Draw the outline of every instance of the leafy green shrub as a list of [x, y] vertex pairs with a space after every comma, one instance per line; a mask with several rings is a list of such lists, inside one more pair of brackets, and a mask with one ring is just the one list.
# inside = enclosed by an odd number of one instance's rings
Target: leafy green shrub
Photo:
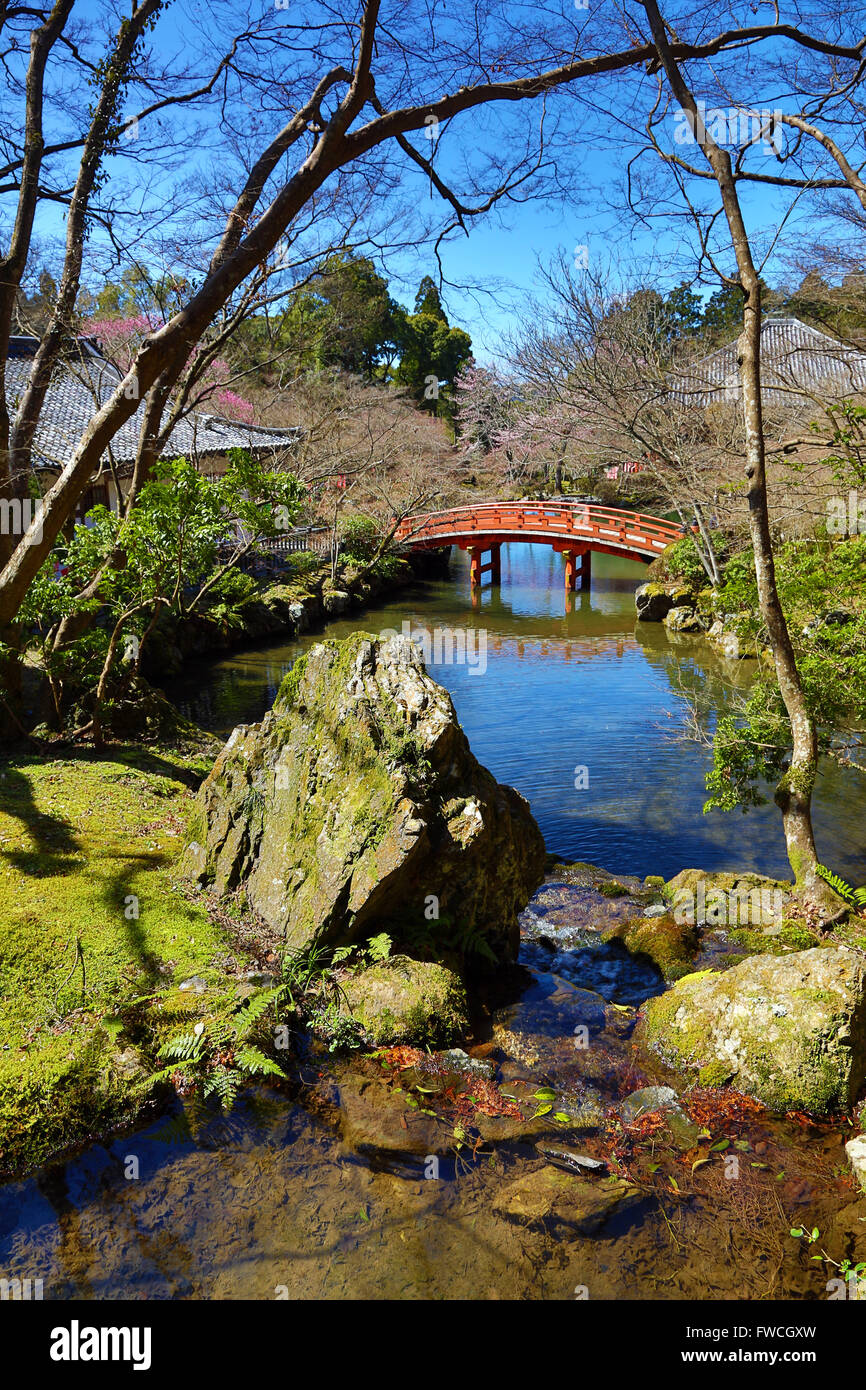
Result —
[[374, 554], [379, 541], [377, 524], [371, 518], [359, 513], [354, 513], [345, 518], [341, 524], [339, 534], [342, 552], [345, 557], [360, 561], [368, 561]]
[[405, 563], [398, 555], [386, 553], [379, 557], [374, 566], [374, 572], [383, 578], [393, 578], [398, 574]]
[[207, 610], [207, 615], [227, 628], [242, 626], [243, 622], [242, 608], [258, 595], [258, 585], [251, 577], [237, 570], [228, 570], [214, 586], [211, 592], [211, 601]]
[[288, 575], [300, 577], [317, 571], [323, 568], [322, 558], [315, 551], [295, 551], [288, 556], [286, 562], [286, 570]]
[[[681, 579], [694, 588], [703, 587], [707, 581], [707, 575], [692, 536], [687, 535], [666, 549], [664, 558], [667, 570], [670, 575]], [[721, 531], [711, 531], [710, 535], [715, 553], [720, 566], [724, 563], [728, 550], [728, 540]]]

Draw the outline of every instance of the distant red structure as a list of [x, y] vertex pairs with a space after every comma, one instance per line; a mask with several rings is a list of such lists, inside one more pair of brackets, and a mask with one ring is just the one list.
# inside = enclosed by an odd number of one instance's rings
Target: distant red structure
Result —
[[[399, 526], [395, 538], [405, 545], [421, 549], [434, 549], [454, 545], [471, 552], [470, 580], [473, 587], [480, 585], [482, 574], [489, 571], [493, 585], [501, 583], [501, 545], [508, 542], [547, 544], [565, 556], [565, 589], [573, 592], [579, 576], [582, 590], [590, 588], [592, 551], [613, 554], [647, 563], [684, 534], [680, 526], [656, 517], [579, 502], [520, 502], [487, 503], [408, 517]], [[484, 552], [490, 552], [490, 560], [482, 564]]]

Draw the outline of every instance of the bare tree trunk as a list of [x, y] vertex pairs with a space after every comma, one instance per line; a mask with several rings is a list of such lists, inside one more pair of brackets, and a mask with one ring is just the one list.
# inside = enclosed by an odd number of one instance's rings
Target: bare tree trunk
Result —
[[[25, 148], [19, 183], [18, 205], [6, 255], [0, 256], [0, 489], [4, 498], [17, 495], [20, 484], [13, 471], [9, 455], [10, 421], [6, 396], [6, 366], [11, 329], [18, 292], [29, 254], [35, 214], [39, 198], [40, 176], [45, 145], [43, 133], [43, 106], [45, 71], [50, 53], [61, 34], [72, 8], [72, 0], [59, 0], [41, 27], [32, 31], [26, 85], [25, 116]], [[4, 564], [14, 549], [12, 536], [0, 535], [0, 564]], [[9, 640], [5, 631], [2, 639]]]
[[0, 653], [0, 692], [2, 692], [2, 705], [0, 705], [0, 741], [17, 738], [21, 726], [15, 711], [20, 710], [21, 702], [22, 669], [20, 651], [21, 637], [20, 626], [12, 624], [0, 629], [0, 643], [4, 649]]
[[703, 515], [703, 509], [698, 501], [694, 501], [693, 506], [695, 518], [704, 548], [697, 547], [699, 555], [705, 570], [714, 588], [718, 587], [720, 579], [720, 572], [714, 545]]
[[750, 530], [761, 613], [769, 636], [779, 688], [789, 720], [792, 739], [791, 764], [776, 789], [775, 800], [782, 813], [787, 853], [797, 886], [803, 886], [812, 898], [828, 905], [827, 886], [815, 871], [818, 862], [811, 817], [811, 802], [817, 764], [817, 732], [807, 705], [788, 628], [777, 590], [768, 508], [761, 394], [761, 291], [728, 152], [720, 148], [707, 131], [694, 98], [671, 53], [665, 26], [654, 0], [643, 0], [656, 46], [675, 98], [689, 117], [695, 135], [718, 183], [744, 293], [744, 321], [738, 349], [746, 440], [746, 471]]

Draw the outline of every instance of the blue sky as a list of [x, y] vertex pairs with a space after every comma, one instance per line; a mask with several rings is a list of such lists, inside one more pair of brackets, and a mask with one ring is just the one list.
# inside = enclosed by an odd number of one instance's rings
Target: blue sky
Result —
[[[444, 297], [451, 319], [470, 331], [478, 360], [494, 356], [514, 317], [527, 307], [527, 300], [543, 294], [537, 266], [564, 251], [571, 260], [577, 248], [585, 247], [590, 268], [604, 268], [611, 278], [632, 282], [642, 278], [664, 290], [695, 275], [695, 253], [675, 227], [649, 229], [603, 209], [600, 199], [597, 209], [566, 204], [558, 208], [540, 201], [509, 209], [505, 227], [496, 219], [478, 219], [469, 225], [469, 234], [450, 241], [439, 253], [447, 282]], [[775, 227], [786, 203], [772, 192], [762, 189], [743, 194], [758, 246], [769, 239], [768, 229]], [[815, 213], [805, 210], [792, 225], [789, 240], [768, 260], [765, 275], [770, 284], [796, 277], [788, 261], [791, 247], [803, 241], [804, 226], [816, 226]], [[392, 257], [393, 274], [406, 277], [409, 287], [417, 282], [416, 258]], [[594, 163], [601, 192], [606, 175], [619, 174], [601, 155]], [[461, 291], [457, 285], [487, 281], [491, 288], [488, 295]], [[696, 291], [707, 296], [720, 286], [709, 271], [703, 285], [695, 283]], [[413, 290], [394, 284], [395, 297], [409, 303]], [[437, 270], [432, 250], [419, 256], [431, 274]], [[731, 251], [721, 257], [726, 270], [734, 265]]]
[[[490, 214], [467, 222], [469, 236], [459, 232], [439, 249], [446, 284], [444, 297], [451, 319], [470, 331], [478, 360], [495, 357], [510, 326], [535, 296], [544, 297], [537, 268], [563, 251], [568, 258], [584, 254], [592, 271], [603, 271], [611, 285], [653, 284], [663, 291], [686, 279], [706, 298], [721, 284], [711, 267], [705, 265], [701, 282], [696, 279], [698, 262], [694, 229], [671, 183], [670, 215], [642, 221], [630, 214], [623, 199], [624, 168], [637, 147], [626, 138], [619, 144], [588, 143], [572, 154], [568, 149], [558, 155], [558, 170], [577, 186], [575, 197], [503, 204]], [[756, 258], [767, 281], [773, 286], [796, 283], [801, 275], [797, 262], [825, 231], [839, 239], [839, 227], [827, 228], [815, 200], [761, 184], [741, 183], [740, 195]], [[389, 262], [395, 296], [410, 305], [421, 272], [437, 273], [432, 243], [412, 254], [391, 255]], [[729, 273], [735, 263], [725, 222], [720, 217], [715, 236], [718, 264]], [[775, 161], [771, 148], [755, 150], [751, 166], [764, 173]], [[717, 206], [715, 185], [702, 181], [695, 197], [703, 196]], [[662, 170], [661, 160], [645, 154], [643, 167], [656, 178]], [[460, 290], [466, 285], [488, 286], [489, 293]], [[694, 149], [688, 151], [697, 166], [704, 165], [700, 152]], [[520, 111], [531, 112], [529, 104], [510, 113], [511, 122]], [[429, 196], [428, 184], [422, 179], [422, 196]]]

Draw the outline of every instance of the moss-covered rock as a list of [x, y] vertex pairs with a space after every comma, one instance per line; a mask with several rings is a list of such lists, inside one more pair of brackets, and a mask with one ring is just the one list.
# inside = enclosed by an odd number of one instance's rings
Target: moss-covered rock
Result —
[[806, 950], [815, 945], [815, 936], [806, 928], [792, 921], [786, 921], [777, 929], [746, 928], [729, 931], [729, 939], [746, 955], [764, 954], [768, 953], [777, 955]]
[[860, 955], [844, 947], [811, 948], [788, 956], [759, 955], [720, 974], [709, 970], [683, 977], [667, 993], [647, 1003], [637, 1036], [673, 1066], [698, 1072], [701, 1084], [718, 1085], [728, 1081], [778, 1112], [798, 1107], [818, 1114], [852, 1105], [866, 1077], [866, 964]]
[[676, 581], [667, 583], [652, 581], [639, 587], [635, 593], [635, 602], [638, 619], [642, 621], [658, 622], [664, 620], [671, 609], [681, 606], [689, 605], [693, 602], [691, 592], [686, 585]]
[[669, 631], [689, 634], [702, 632], [704, 628], [704, 623], [695, 608], [687, 604], [682, 604], [671, 608], [663, 619], [664, 625]]
[[344, 641], [323, 641], [298, 661], [284, 681], [273, 709], [260, 725], [236, 728], [200, 791], [185, 858], [186, 871], [224, 893], [244, 883], [251, 905], [296, 948], [314, 942], [330, 945], [355, 940], [385, 926], [398, 945], [426, 935], [425, 955], [437, 955], [437, 941], [447, 936], [450, 949], [507, 959], [515, 955], [519, 937], [517, 916], [542, 878], [545, 860], [543, 839], [522, 796], [499, 783], [474, 759], [447, 692], [427, 675], [416, 646], [403, 636], [383, 640], [357, 632]]
[[846, 1152], [855, 1178], [862, 1192], [866, 1195], [866, 1134], [861, 1134], [846, 1143]]
[[[111, 688], [99, 712], [100, 727], [104, 739], [170, 746], [187, 753], [215, 757], [219, 749], [219, 739], [195, 725], [158, 691], [142, 679], [135, 679], [128, 688]], [[72, 722], [85, 722], [93, 717], [95, 701], [92, 693], [75, 705]]]
[[677, 921], [690, 922], [700, 927], [719, 927], [729, 929], [780, 930], [784, 913], [792, 901], [792, 884], [755, 873], [716, 872], [710, 873], [701, 869], [684, 869], [665, 884], [663, 894]]
[[604, 897], [612, 899], [629, 895], [629, 891], [628, 887], [614, 880], [606, 880], [599, 883], [598, 888]]
[[749, 614], [727, 615], [710, 623], [707, 634], [708, 638], [719, 648], [721, 654], [728, 659], [733, 660], [756, 659], [767, 650], [759, 646], [754, 636], [748, 634], [743, 630], [747, 624]]
[[619, 939], [631, 954], [647, 957], [655, 964], [667, 981], [677, 980], [690, 972], [699, 946], [698, 932], [692, 924], [676, 922], [670, 913], [662, 915], [632, 918], [615, 924], [603, 932], [602, 939], [607, 942]]
[[592, 888], [604, 897], [612, 900], [630, 895], [648, 899], [642, 880], [630, 875], [613, 876], [609, 871], [584, 861], [563, 862], [550, 855], [547, 866], [549, 873], [555, 879], [576, 887]]
[[369, 1040], [377, 1046], [405, 1044], [444, 1046], [457, 1040], [468, 1031], [467, 1004], [463, 983], [450, 969], [431, 962], [419, 962], [400, 955], [377, 964], [343, 983], [344, 1008], [363, 1028]]
[[411, 551], [405, 556], [388, 555], [371, 570], [362, 573], [351, 563], [343, 564], [336, 585], [331, 581], [330, 561], [316, 560], [310, 553], [294, 555], [282, 576], [233, 608], [229, 614], [217, 617], [213, 610], [197, 611], [182, 618], [166, 614], [160, 620], [143, 653], [142, 673], [162, 684], [166, 677], [180, 674], [188, 660], [269, 637], [286, 636], [291, 638], [320, 626], [352, 607], [362, 605], [386, 592], [393, 593], [420, 578], [443, 578], [448, 573], [448, 550], [443, 551]]

